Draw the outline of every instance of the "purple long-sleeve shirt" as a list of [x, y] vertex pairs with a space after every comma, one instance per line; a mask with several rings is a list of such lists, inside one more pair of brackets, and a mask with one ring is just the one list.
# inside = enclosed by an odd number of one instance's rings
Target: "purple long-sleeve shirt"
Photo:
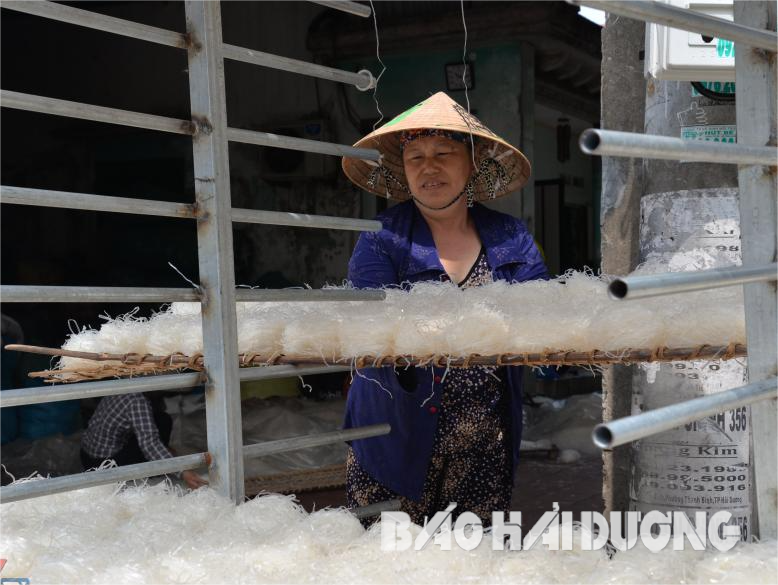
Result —
[[[344, 428], [388, 423], [393, 428], [388, 435], [350, 442], [360, 466], [375, 479], [400, 495], [420, 500], [432, 451], [441, 399], [441, 384], [435, 384], [435, 377], [443, 375], [443, 368], [417, 368], [416, 386], [410, 390], [404, 387], [391, 367], [361, 369], [360, 376], [355, 376], [348, 395]], [[349, 264], [349, 280], [357, 288], [379, 288], [389, 286], [406, 286], [415, 282], [428, 280], [439, 281], [445, 271], [441, 263], [428, 225], [412, 201], [407, 201], [391, 208], [376, 218], [382, 222], [383, 230], [373, 233], [364, 233], [360, 236]], [[518, 282], [549, 277], [547, 270], [531, 235], [521, 221], [513, 217], [476, 204], [469, 211], [486, 252], [493, 279]], [[506, 367], [511, 408], [514, 472], [518, 461], [522, 426], [521, 367]], [[391, 397], [378, 386], [376, 382], [390, 391]]]

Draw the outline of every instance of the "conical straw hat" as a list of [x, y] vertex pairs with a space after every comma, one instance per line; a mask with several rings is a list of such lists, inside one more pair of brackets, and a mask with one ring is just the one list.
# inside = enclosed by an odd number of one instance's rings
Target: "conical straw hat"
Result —
[[[479, 120], [443, 92], [439, 92], [400, 114], [356, 143], [353, 147], [377, 149], [382, 154], [381, 164], [389, 173], [375, 171], [379, 163], [348, 157], [343, 158], [342, 167], [347, 177], [359, 187], [376, 195], [398, 200], [405, 200], [410, 198], [405, 175], [400, 144], [400, 133], [405, 130], [420, 129], [443, 129], [472, 135], [475, 146], [475, 160], [477, 168], [485, 159], [492, 159], [500, 165], [489, 164], [474, 185], [475, 199], [479, 201], [490, 199], [492, 191], [496, 198], [519, 189], [528, 181], [531, 171], [530, 163], [522, 152], [494, 133]], [[367, 182], [373, 175], [373, 185]], [[500, 166], [505, 172], [497, 172]]]

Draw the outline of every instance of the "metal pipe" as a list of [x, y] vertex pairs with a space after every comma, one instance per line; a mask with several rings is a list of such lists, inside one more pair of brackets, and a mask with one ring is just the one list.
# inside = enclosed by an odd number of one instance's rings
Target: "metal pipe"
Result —
[[664, 2], [636, 0], [621, 1], [615, 0], [567, 0], [570, 4], [589, 7], [617, 15], [662, 25], [695, 33], [703, 34], [728, 40], [749, 46], [775, 52], [778, 44], [778, 36], [775, 32], [743, 25]]
[[[0, 290], [0, 301], [5, 302], [86, 302], [93, 303], [106, 302], [125, 303], [132, 302], [145, 303], [196, 302], [200, 300], [200, 293], [198, 289], [174, 288], [104, 287], [1, 285]], [[319, 302], [342, 301], [378, 301], [386, 299], [386, 292], [381, 290], [333, 289], [261, 289], [237, 288], [234, 293], [238, 302]]]
[[608, 287], [609, 295], [614, 300], [629, 300], [662, 295], [680, 293], [745, 284], [754, 282], [773, 281], [778, 278], [778, 262], [769, 265], [754, 267], [732, 267], [718, 268], [702, 271], [668, 273], [639, 276], [632, 276], [612, 281]]
[[[111, 212], [179, 218], [196, 218], [195, 205], [133, 198], [116, 197], [9, 186], [2, 185], [0, 189], [0, 203]], [[231, 210], [233, 222], [303, 227], [377, 232], [382, 228], [380, 221], [269, 211], [235, 208]]]
[[6, 90], [0, 90], [0, 106], [9, 108], [107, 123], [123, 125], [178, 134], [190, 135], [194, 133], [194, 127], [191, 121], [146, 114], [46, 97]]
[[99, 211], [180, 218], [193, 218], [197, 216], [194, 206], [190, 204], [165, 202], [152, 200], [98, 195], [27, 188], [2, 185], [0, 189], [0, 203], [84, 210]]
[[316, 447], [346, 441], [369, 438], [389, 434], [391, 430], [390, 424], [378, 424], [344, 430], [294, 437], [243, 446], [243, 455], [247, 458], [255, 458], [300, 449]]
[[726, 164], [774, 166], [778, 164], [778, 148], [719, 143], [707, 141], [685, 140], [678, 138], [596, 129], [587, 129], [580, 135], [579, 146], [584, 153], [601, 156], [638, 157], [655, 159], [678, 160], [693, 162], [710, 162]]
[[256, 145], [295, 150], [344, 157], [358, 158], [358, 159], [378, 161], [381, 154], [376, 150], [372, 149], [355, 148], [350, 146], [314, 140], [298, 138], [234, 128], [229, 128], [227, 134], [230, 141]]
[[131, 302], [146, 303], [160, 303], [182, 301], [200, 301], [198, 289], [174, 288], [107, 287], [63, 286], [51, 286], [1, 285], [0, 290], [0, 301], [7, 302], [105, 302], [127, 303]]
[[372, 13], [371, 8], [353, 1], [343, 0], [311, 0], [311, 2], [317, 4], [362, 17], [369, 17]]
[[90, 28], [159, 44], [181, 48], [187, 48], [187, 39], [183, 34], [167, 30], [68, 6], [62, 4], [46, 1], [24, 1], [3, 1], [2, 7], [16, 11]]
[[693, 422], [717, 413], [765, 400], [778, 398], [778, 378], [774, 377], [737, 388], [663, 407], [637, 415], [623, 418], [598, 425], [593, 429], [592, 438], [595, 445], [604, 449], [609, 449]]
[[223, 44], [221, 53], [224, 58], [276, 69], [320, 78], [356, 86], [358, 90], [365, 91], [375, 87], [375, 79], [369, 71], [365, 70], [356, 73], [328, 67], [308, 62], [227, 44]]
[[380, 289], [370, 290], [348, 289], [260, 289], [238, 288], [236, 292], [236, 299], [240, 302], [320, 302], [343, 301], [380, 301], [386, 299], [386, 292]]
[[0, 488], [0, 503], [4, 504], [35, 497], [60, 493], [73, 490], [167, 474], [208, 466], [209, 457], [207, 453], [198, 453], [189, 455], [106, 469], [102, 469], [70, 475], [36, 480], [32, 480], [16, 483]]
[[[304, 367], [288, 365], [277, 365], [271, 366], [240, 368], [239, 372], [240, 382], [247, 381], [265, 380], [299, 376], [350, 371], [351, 366], [312, 366]], [[0, 396], [4, 396], [6, 390]]]
[[8, 407], [101, 397], [154, 391], [192, 388], [202, 384], [202, 373], [188, 373], [142, 377], [102, 381], [84, 382], [27, 388], [3, 390], [0, 394], [0, 408]]
[[381, 221], [345, 218], [339, 217], [302, 214], [295, 213], [233, 208], [232, 213], [232, 221], [239, 223], [245, 223], [279, 225], [298, 227], [332, 229], [375, 232], [382, 230]]
[[390, 500], [369, 505], [348, 509], [358, 519], [366, 518], [380, 515], [381, 512], [388, 511], [399, 511], [401, 508], [401, 501], [397, 499]]

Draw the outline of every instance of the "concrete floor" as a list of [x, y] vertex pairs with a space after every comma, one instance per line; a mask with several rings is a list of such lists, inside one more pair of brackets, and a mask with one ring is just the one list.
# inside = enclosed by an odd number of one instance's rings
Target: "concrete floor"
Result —
[[[521, 511], [523, 526], [533, 526], [544, 512], [552, 510], [554, 502], [558, 503], [561, 511], [574, 511], [574, 519], [578, 520], [581, 511], [603, 511], [602, 491], [602, 461], [600, 457], [585, 457], [574, 463], [559, 463], [553, 460], [524, 457], [520, 462], [512, 499], [511, 511]], [[345, 489], [331, 489], [299, 493], [298, 500], [309, 511], [326, 507], [346, 506]]]

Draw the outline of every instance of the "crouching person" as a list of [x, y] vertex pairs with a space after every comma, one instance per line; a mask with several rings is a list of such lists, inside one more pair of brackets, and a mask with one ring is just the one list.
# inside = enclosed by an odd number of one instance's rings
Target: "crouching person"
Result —
[[[172, 419], [164, 409], [164, 401], [159, 397], [135, 393], [103, 397], [82, 436], [80, 453], [82, 464], [85, 470], [98, 467], [106, 460], [114, 460], [118, 466], [128, 465], [174, 457], [168, 446], [172, 427]], [[190, 488], [195, 489], [208, 483], [197, 474], [189, 469], [178, 475]]]

